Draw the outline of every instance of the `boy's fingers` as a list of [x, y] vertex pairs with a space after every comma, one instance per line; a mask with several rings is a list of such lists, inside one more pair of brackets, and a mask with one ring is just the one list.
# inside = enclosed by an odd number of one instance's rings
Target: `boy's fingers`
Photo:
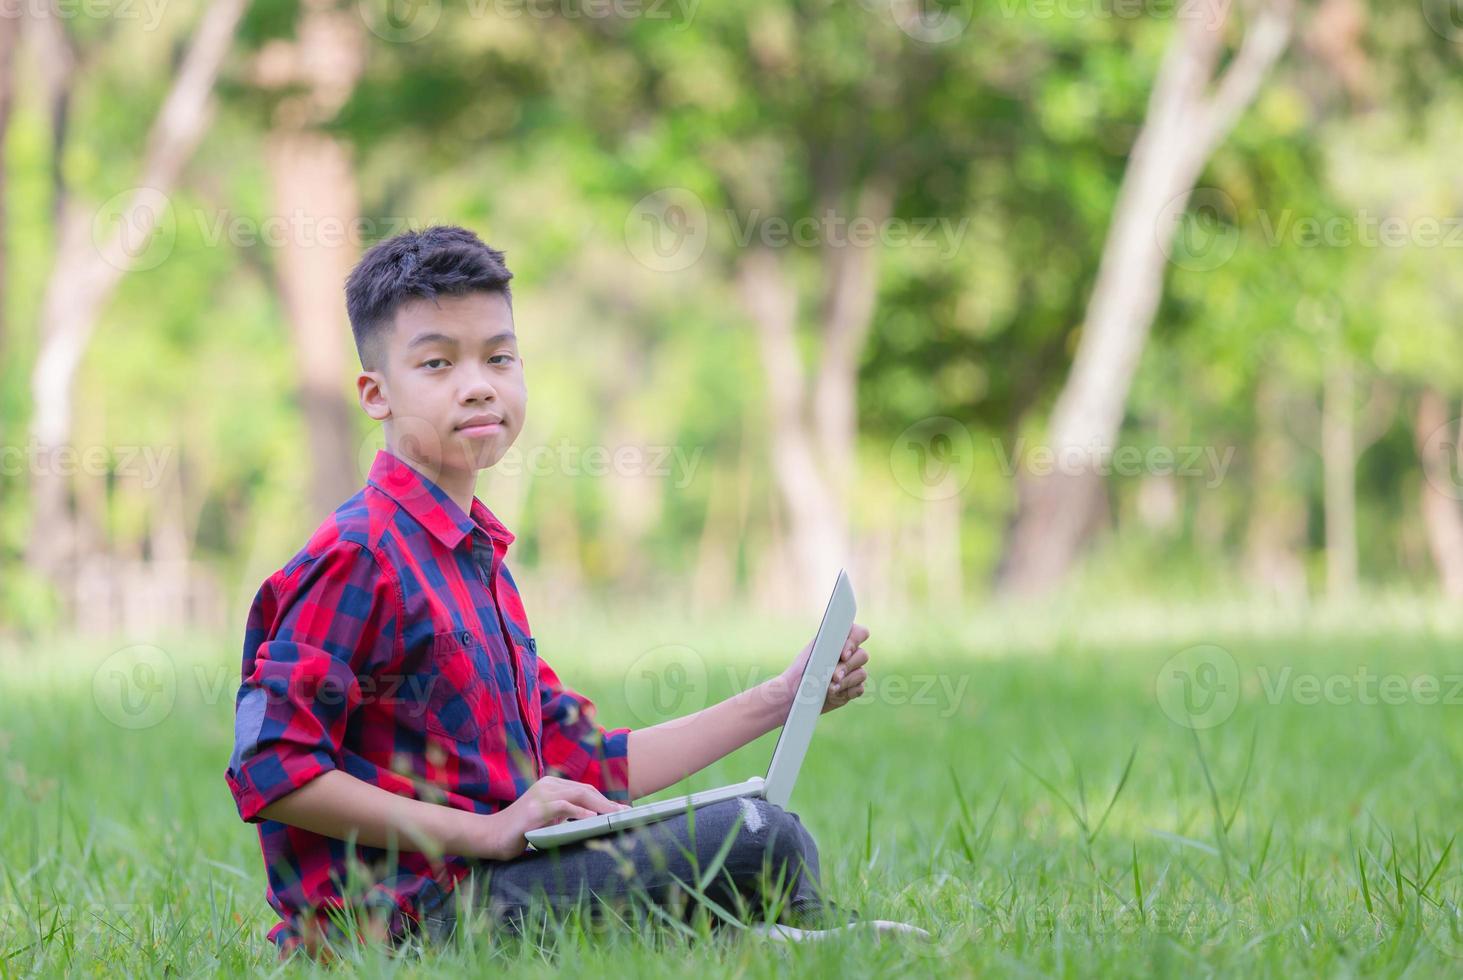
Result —
[[576, 784], [576, 791], [570, 798], [573, 802], [588, 808], [597, 813], [608, 813], [623, 809], [622, 805], [609, 800], [595, 788], [587, 784]]
[[835, 669], [832, 680], [836, 684], [842, 681], [869, 661], [869, 654], [860, 647], [849, 656], [846, 661]]
[[567, 820], [580, 819], [591, 817], [596, 815], [594, 811], [577, 806], [571, 805], [566, 808], [562, 814], [556, 818], [555, 823], [562, 822]]
[[594, 788], [586, 786], [576, 801], [596, 813], [604, 813], [615, 812], [618, 808], [617, 804], [610, 801]]

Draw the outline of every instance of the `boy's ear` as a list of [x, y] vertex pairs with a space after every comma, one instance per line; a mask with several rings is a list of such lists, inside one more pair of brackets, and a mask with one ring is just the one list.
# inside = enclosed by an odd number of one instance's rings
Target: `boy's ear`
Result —
[[380, 372], [364, 371], [358, 375], [357, 382], [358, 396], [362, 409], [374, 421], [383, 421], [391, 417], [391, 410], [386, 398], [384, 377]]

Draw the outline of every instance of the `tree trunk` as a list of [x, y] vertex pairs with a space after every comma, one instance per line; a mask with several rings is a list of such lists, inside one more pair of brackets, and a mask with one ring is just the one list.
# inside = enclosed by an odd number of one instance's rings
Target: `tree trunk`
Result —
[[312, 520], [321, 520], [357, 490], [363, 478], [356, 455], [357, 440], [348, 384], [351, 377], [350, 330], [342, 287], [357, 257], [350, 238], [316, 237], [311, 229], [359, 226], [353, 169], [347, 148], [335, 139], [314, 132], [285, 130], [270, 133], [266, 146], [267, 165], [273, 187], [274, 210], [289, 230], [277, 251], [276, 275], [293, 340], [300, 398], [308, 441], [307, 463], [310, 473]]
[[201, 18], [180, 69], [151, 128], [137, 186], [106, 238], [93, 242], [93, 212], [62, 193], [56, 257], [42, 298], [39, 350], [31, 379], [33, 406], [32, 433], [39, 461], [31, 478], [32, 527], [27, 562], [65, 594], [75, 562], [76, 530], [66, 482], [57, 458], [72, 437], [73, 394], [77, 372], [103, 308], [124, 273], [130, 269], [165, 208], [168, 196], [208, 126], [214, 85], [247, 0], [212, 0]]
[[275, 213], [287, 230], [275, 260], [276, 275], [294, 343], [300, 396], [308, 440], [313, 520], [321, 520], [357, 490], [363, 480], [350, 391], [352, 356], [343, 285], [358, 257], [359, 203], [350, 146], [319, 129], [340, 110], [354, 89], [364, 66], [365, 44], [362, 22], [352, 12], [334, 9], [319, 0], [303, 4], [296, 40], [265, 48], [254, 68], [259, 85], [288, 92], [276, 106], [265, 148]]
[[1240, 47], [1210, 94], [1231, 5], [1225, 0], [1215, 8], [1216, 17], [1182, 19], [1158, 73], [1143, 125], [1125, 171], [1071, 371], [1052, 413], [1046, 438], [1058, 464], [1049, 473], [1036, 473], [1024, 466], [1018, 478], [1017, 507], [996, 586], [1004, 593], [1035, 593], [1053, 588], [1068, 571], [1096, 517], [1102, 481], [1099, 470], [1113, 450], [1133, 378], [1161, 296], [1166, 248], [1206, 161], [1257, 92], [1261, 82], [1286, 45], [1289, 34], [1289, 0], [1273, 0], [1261, 6]]
[[1283, 388], [1276, 378], [1268, 376], [1261, 379], [1256, 394], [1256, 423], [1252, 449], [1253, 467], [1249, 520], [1246, 535], [1246, 561], [1250, 577], [1260, 589], [1273, 595], [1290, 599], [1302, 598], [1306, 592], [1305, 572], [1301, 556], [1306, 530], [1305, 504], [1294, 491], [1293, 462], [1296, 448], [1285, 436], [1282, 421], [1287, 410]]
[[796, 580], [809, 600], [829, 586], [838, 567], [846, 560], [847, 543], [842, 510], [838, 505], [836, 491], [820, 467], [810, 426], [805, 416], [806, 388], [796, 341], [798, 296], [775, 251], [755, 246], [743, 256], [738, 269], [738, 285], [755, 327], [767, 386], [768, 428], [773, 474], [787, 522], [786, 532]]
[[[834, 242], [831, 236], [820, 248], [823, 278], [819, 317], [820, 352], [811, 385], [806, 381], [797, 342], [799, 298], [777, 252], [756, 246], [743, 256], [738, 268], [738, 283], [744, 305], [754, 321], [767, 385], [772, 463], [780, 498], [788, 520], [788, 534], [799, 590], [809, 602], [822, 601], [838, 567], [849, 567], [857, 578], [848, 522], [856, 471], [858, 363], [873, 322], [878, 284], [878, 242], [857, 244], [847, 237]], [[881, 226], [892, 212], [894, 185], [885, 175], [875, 175], [858, 189], [850, 221]], [[836, 213], [838, 201], [831, 190], [826, 211]]]
[[7, 153], [9, 126], [14, 98], [15, 58], [19, 28], [19, 17], [3, 15], [0, 19], [0, 373], [6, 363], [7, 325], [5, 314], [8, 290], [8, 256], [6, 244], [8, 240], [8, 218], [6, 206], [8, 195], [8, 180]]
[[1463, 598], [1463, 513], [1458, 502], [1463, 496], [1463, 486], [1458, 477], [1463, 468], [1463, 428], [1459, 419], [1451, 417], [1448, 401], [1433, 387], [1423, 389], [1414, 420], [1414, 436], [1424, 476], [1421, 486], [1421, 510], [1429, 548], [1444, 592], [1450, 598]]
[[[878, 244], [826, 243], [821, 251], [824, 279], [821, 317], [822, 348], [812, 395], [814, 427], [834, 490], [839, 496], [842, 512], [848, 512], [848, 491], [853, 482], [857, 432], [857, 385], [859, 361], [872, 325], [878, 288]], [[894, 190], [885, 178], [874, 178], [861, 190], [854, 218], [881, 228], [891, 214]]]
[[28, 23], [44, 93], [43, 98], [50, 124], [51, 149], [50, 170], [52, 189], [52, 223], [59, 229], [67, 192], [63, 164], [69, 130], [70, 108], [78, 63], [77, 52], [64, 19], [56, 8], [55, 0], [42, 0], [33, 10], [34, 18]]
[[1355, 593], [1358, 583], [1358, 562], [1356, 532], [1355, 470], [1357, 454], [1355, 425], [1354, 382], [1351, 364], [1338, 356], [1328, 366], [1324, 386], [1321, 426], [1327, 591], [1331, 597], [1344, 598]]

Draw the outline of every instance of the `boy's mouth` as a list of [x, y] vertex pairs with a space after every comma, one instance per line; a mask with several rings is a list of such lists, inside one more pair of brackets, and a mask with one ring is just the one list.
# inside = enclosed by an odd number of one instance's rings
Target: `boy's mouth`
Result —
[[470, 438], [490, 436], [502, 430], [504, 425], [501, 417], [492, 415], [473, 416], [455, 427], [455, 431]]

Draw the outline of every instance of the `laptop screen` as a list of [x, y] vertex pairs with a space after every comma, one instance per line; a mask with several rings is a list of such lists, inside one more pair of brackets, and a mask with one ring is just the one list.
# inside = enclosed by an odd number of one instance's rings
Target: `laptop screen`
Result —
[[787, 718], [779, 733], [765, 781], [765, 797], [769, 802], [785, 806], [810, 743], [817, 720], [821, 713], [826, 691], [853, 623], [856, 607], [852, 588], [845, 571], [840, 570], [812, 648], [797, 686]]

